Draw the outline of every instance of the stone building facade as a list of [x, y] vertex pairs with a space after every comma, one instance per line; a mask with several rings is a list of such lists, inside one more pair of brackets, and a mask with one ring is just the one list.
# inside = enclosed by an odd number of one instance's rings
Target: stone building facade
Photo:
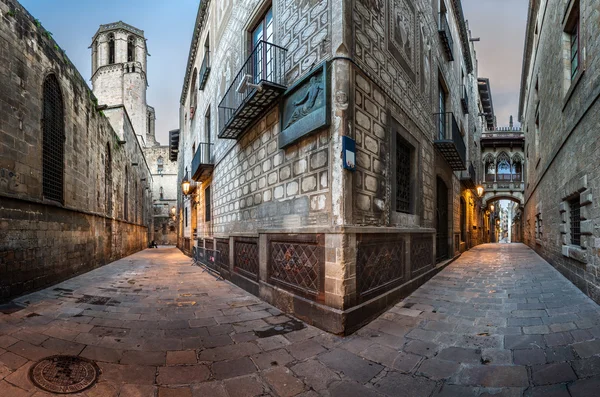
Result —
[[525, 132], [528, 167], [525, 192], [524, 241], [534, 249], [591, 298], [600, 303], [600, 203], [598, 195], [600, 188], [600, 154], [598, 142], [598, 115], [600, 111], [598, 75], [600, 68], [600, 49], [598, 16], [598, 2], [593, 0], [554, 0], [544, 1], [530, 0], [524, 55], [520, 101], [520, 116]]
[[176, 225], [172, 211], [176, 204], [177, 194], [177, 163], [170, 159], [168, 145], [161, 145], [155, 138], [155, 109], [147, 103], [147, 60], [148, 52], [144, 31], [120, 21], [113, 23], [101, 25], [92, 39], [91, 49], [92, 63], [92, 79], [93, 91], [100, 105], [105, 105], [109, 108], [118, 107], [127, 111], [136, 135], [143, 149], [153, 179], [152, 190], [152, 206], [153, 228], [149, 230], [148, 240], [163, 244], [176, 244]]
[[481, 133], [475, 54], [459, 1], [390, 0], [386, 1], [340, 0], [246, 0], [206, 1], [200, 3], [181, 98], [178, 156], [181, 181], [192, 180], [191, 194], [178, 200], [179, 246], [235, 283], [288, 312], [334, 333], [349, 333], [434, 275], [449, 260], [479, 241], [461, 233], [461, 219], [469, 231], [482, 218], [471, 192], [477, 181], [475, 166], [480, 160], [475, 137]]
[[0, 300], [4, 300], [60, 281], [146, 248], [148, 228], [151, 223], [151, 175], [127, 112], [117, 107], [101, 109], [86, 83], [48, 31], [17, 2], [10, 0], [0, 0], [0, 39], [0, 194]]

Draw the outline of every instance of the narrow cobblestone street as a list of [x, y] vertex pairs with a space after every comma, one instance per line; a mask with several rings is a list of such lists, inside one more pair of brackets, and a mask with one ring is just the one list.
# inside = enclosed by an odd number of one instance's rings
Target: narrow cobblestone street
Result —
[[361, 396], [597, 396], [600, 389], [600, 308], [527, 247], [520, 244], [487, 245], [473, 248], [398, 305], [350, 337], [340, 338], [297, 322], [239, 288], [205, 273], [175, 248], [163, 248], [144, 251], [36, 293], [17, 299], [28, 307], [9, 315], [0, 315], [0, 397], [49, 396], [32, 385], [28, 376], [29, 367], [39, 359], [57, 354], [79, 355], [95, 361], [102, 370], [97, 384], [80, 395], [91, 396], [208, 396], [212, 397], [273, 396]]

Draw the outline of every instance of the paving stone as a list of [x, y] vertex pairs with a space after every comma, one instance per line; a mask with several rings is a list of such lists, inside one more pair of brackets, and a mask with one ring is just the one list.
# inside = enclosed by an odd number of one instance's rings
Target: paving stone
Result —
[[327, 389], [328, 385], [335, 381], [339, 381], [340, 377], [334, 372], [316, 360], [307, 360], [307, 361], [294, 365], [291, 369], [298, 377], [302, 379], [307, 386], [311, 387], [315, 390], [319, 391]]
[[212, 374], [215, 379], [223, 379], [252, 374], [258, 370], [250, 358], [246, 357], [240, 358], [228, 361], [221, 361], [217, 362], [212, 365]]
[[458, 347], [450, 347], [443, 350], [437, 356], [439, 359], [461, 363], [481, 363], [481, 350], [477, 349], [470, 349]]
[[102, 378], [116, 385], [129, 384], [141, 384], [152, 385], [155, 383], [156, 371], [156, 367], [152, 366], [132, 365], [123, 365], [104, 362], [99, 362], [97, 363], [102, 373]]
[[261, 351], [259, 347], [250, 342], [247, 342], [239, 344], [219, 347], [203, 350], [199, 355], [199, 361], [221, 361], [234, 359], [253, 355], [258, 353]]
[[596, 378], [592, 378], [594, 379], [579, 380], [575, 382], [568, 384], [568, 389], [572, 397], [594, 397], [598, 395], [598, 390], [600, 390], [600, 379]]
[[346, 376], [361, 383], [366, 383], [376, 375], [383, 369], [383, 366], [361, 358], [345, 350], [344, 350], [338, 348], [318, 356], [318, 360], [333, 370], [343, 372], [345, 376]]
[[29, 374], [31, 367], [34, 363], [30, 361], [22, 366], [21, 367], [4, 378], [4, 380], [20, 388], [34, 393], [37, 389], [33, 384], [30, 379]]
[[545, 349], [546, 358], [548, 363], [557, 362], [569, 361], [574, 359], [575, 357], [572, 350], [571, 346], [555, 346], [557, 347], [552, 347]]
[[595, 357], [584, 358], [586, 359], [575, 360], [571, 362], [571, 365], [576, 374], [578, 378], [585, 378], [594, 376], [596, 377], [600, 377], [600, 356], [593, 356]]
[[435, 381], [430, 380], [420, 377], [414, 377], [410, 375], [406, 375], [396, 372], [391, 371], [386, 376], [375, 383], [374, 388], [377, 392], [381, 393], [387, 396], [397, 397], [400, 389], [404, 395], [415, 397], [426, 397], [430, 396], [436, 386]]
[[430, 379], [437, 380], [445, 379], [449, 378], [457, 372], [459, 371], [460, 365], [459, 363], [441, 360], [435, 358], [424, 360], [417, 370], [417, 374], [424, 376]]
[[526, 326], [522, 327], [523, 333], [527, 335], [549, 334], [550, 333], [550, 329], [551, 328], [546, 325], [538, 325], [534, 326]]
[[43, 358], [57, 354], [57, 352], [38, 346], [22, 341], [20, 341], [15, 344], [10, 346], [5, 350], [7, 350], [30, 360], [35, 361], [41, 360]]
[[507, 325], [510, 326], [522, 327], [523, 326], [530, 326], [541, 325], [543, 324], [541, 318], [508, 318], [507, 321]]
[[0, 348], [4, 348], [5, 349], [10, 346], [18, 342], [19, 340], [9, 335], [0, 335]]
[[255, 376], [247, 376], [230, 379], [226, 379], [224, 382], [225, 387], [229, 397], [254, 397], [263, 395], [265, 389], [263, 383]]
[[434, 397], [478, 397], [480, 394], [480, 387], [474, 387], [457, 385], [445, 383], [441, 387], [435, 394], [434, 392]]
[[546, 343], [544, 342], [544, 338], [540, 335], [506, 335], [504, 338], [504, 348], [512, 350], [515, 349], [540, 348], [545, 347]]
[[259, 369], [267, 369], [276, 366], [283, 366], [295, 360], [286, 350], [282, 349], [278, 349], [250, 356]]
[[211, 336], [223, 335], [226, 335], [231, 333], [234, 331], [233, 326], [229, 324], [224, 324], [226, 325], [220, 325], [206, 327], [208, 332]]
[[483, 349], [481, 355], [481, 359], [482, 363], [485, 363], [495, 365], [512, 364], [513, 362], [512, 352], [510, 350], [500, 349]]
[[304, 385], [302, 381], [295, 377], [292, 371], [284, 367], [278, 367], [269, 370], [262, 373], [262, 377], [267, 381], [279, 396], [284, 397], [290, 397], [295, 396], [304, 391]]
[[519, 365], [527, 365], [542, 364], [546, 363], [546, 357], [543, 349], [518, 349], [513, 351], [514, 364]]
[[218, 381], [211, 381], [213, 382], [208, 382], [197, 384], [191, 386], [192, 392], [192, 397], [228, 397], [227, 392], [223, 383]]
[[558, 385], [538, 386], [532, 388], [532, 397], [570, 397], [566, 384], [556, 384]]
[[303, 360], [307, 358], [315, 356], [327, 350], [324, 347], [312, 340], [302, 341], [303, 342], [294, 343], [286, 347], [292, 356], [299, 360]]
[[80, 354], [80, 356], [94, 361], [117, 363], [120, 361], [124, 351], [107, 348], [92, 346], [87, 346]]
[[264, 338], [260, 338], [256, 340], [257, 345], [263, 350], [267, 351], [282, 348], [291, 344], [284, 336], [280, 335], [275, 335], [273, 336]]
[[438, 351], [438, 345], [434, 343], [417, 340], [413, 340], [406, 344], [403, 350], [407, 352], [427, 357], [431, 357], [435, 355]]
[[574, 330], [570, 332], [571, 335], [574, 343], [581, 342], [589, 340], [594, 339], [594, 337], [588, 330], [578, 329], [579, 330]]
[[486, 366], [466, 367], [458, 375], [459, 383], [463, 385], [468, 385], [488, 387], [527, 387], [529, 383], [526, 366], [500, 366], [488, 365]]
[[171, 388], [163, 387], [159, 387], [158, 392], [158, 397], [192, 397], [192, 392], [190, 388], [188, 387]]
[[138, 351], [132, 350], [130, 351], [124, 351], [119, 362], [123, 364], [149, 365], [154, 366], [161, 366], [165, 365], [166, 359], [166, 352], [152, 352]]
[[333, 384], [330, 388], [330, 397], [381, 397], [381, 394], [376, 392], [372, 389], [358, 383], [346, 381], [342, 381]]
[[562, 383], [577, 379], [577, 377], [568, 363], [549, 363], [551, 364], [537, 365], [532, 367], [532, 378], [534, 385], [544, 385]]
[[573, 348], [578, 355], [583, 358], [590, 357], [594, 355], [600, 354], [600, 338], [595, 340], [587, 341], [573, 344]]
[[25, 358], [11, 352], [6, 352], [0, 356], [0, 363], [7, 367], [12, 371], [16, 370], [29, 361]]
[[417, 328], [412, 330], [406, 334], [406, 338], [415, 339], [423, 341], [431, 342], [435, 341], [440, 334], [436, 331], [432, 331], [420, 329]]
[[166, 351], [166, 364], [169, 365], [196, 364], [197, 362], [197, 358], [195, 350], [187, 350], [183, 351]]
[[157, 392], [157, 387], [152, 385], [125, 384], [121, 386], [119, 393], [119, 397], [140, 397], [155, 396]]
[[552, 333], [553, 332], [560, 332], [576, 330], [577, 326], [572, 322], [566, 322], [568, 323], [563, 323], [551, 324], [549, 327]]
[[210, 377], [210, 371], [206, 365], [191, 365], [187, 366], [159, 367], [156, 379], [157, 384], [162, 385], [188, 385], [193, 383], [197, 383], [205, 381]]
[[3, 380], [0, 380], [0, 395], [2, 396], [19, 397], [27, 397], [31, 396], [31, 393], [27, 391], [14, 386], [7, 382]]

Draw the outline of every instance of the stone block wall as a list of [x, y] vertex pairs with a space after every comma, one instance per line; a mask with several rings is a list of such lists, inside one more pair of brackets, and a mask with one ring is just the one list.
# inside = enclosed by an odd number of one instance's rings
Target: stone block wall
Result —
[[[58, 45], [23, 7], [14, 1], [2, 0], [0, 4], [0, 73], [3, 83], [0, 88], [0, 273], [0, 297], [5, 299], [75, 275], [117, 259], [146, 247], [148, 227], [151, 223], [151, 178], [142, 150], [128, 121], [119, 135], [126, 141], [122, 144], [105, 114], [96, 110], [91, 93], [85, 82]], [[63, 204], [45, 200], [42, 194], [42, 83], [50, 72], [56, 75], [62, 93], [65, 135], [64, 150], [64, 200]], [[111, 158], [111, 184], [106, 184], [105, 165], [108, 150]], [[125, 168], [129, 177], [129, 183], [125, 182]], [[127, 203], [124, 195], [126, 185], [128, 189]], [[129, 214], [125, 218], [125, 205]]]
[[[526, 155], [528, 163], [525, 195], [524, 232], [525, 242], [534, 249], [590, 297], [600, 304], [600, 199], [598, 195], [600, 187], [600, 147], [598, 143], [598, 120], [600, 87], [597, 83], [600, 71], [600, 50], [597, 2], [591, 0], [567, 1], [552, 0], [543, 5], [532, 2], [527, 29], [524, 80], [521, 90], [521, 116], [526, 134]], [[580, 65], [577, 75], [571, 81], [569, 51], [565, 49], [567, 24], [573, 8], [579, 6], [580, 24]], [[572, 242], [570, 224], [572, 220], [570, 212], [572, 199], [578, 199], [581, 206], [581, 241], [578, 246]], [[539, 127], [536, 138], [536, 114], [539, 115]], [[536, 226], [541, 219], [541, 227], [536, 233]]]

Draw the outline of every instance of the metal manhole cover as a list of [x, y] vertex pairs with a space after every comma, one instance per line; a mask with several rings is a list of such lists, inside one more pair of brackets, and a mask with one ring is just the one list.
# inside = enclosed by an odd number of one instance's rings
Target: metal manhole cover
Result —
[[97, 380], [99, 369], [97, 365], [93, 362], [84, 358], [72, 356], [57, 355], [43, 359], [31, 367], [30, 372], [30, 377], [33, 383], [38, 387], [46, 391], [61, 394], [67, 394], [81, 392], [94, 384]]

